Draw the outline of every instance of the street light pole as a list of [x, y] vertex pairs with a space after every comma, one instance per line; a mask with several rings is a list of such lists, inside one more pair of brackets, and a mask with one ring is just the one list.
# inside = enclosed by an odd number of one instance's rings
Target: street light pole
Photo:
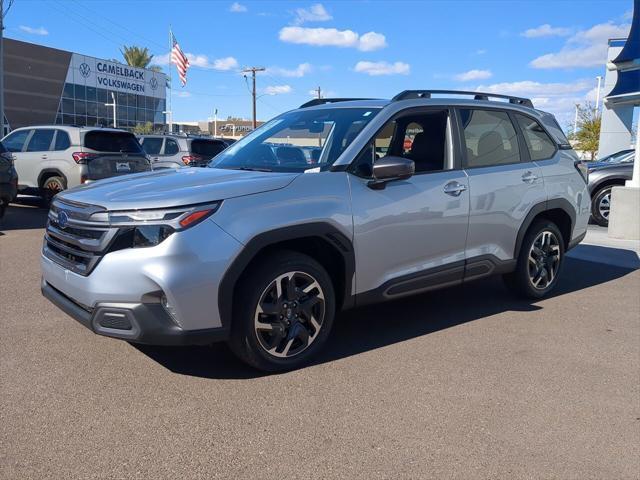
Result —
[[577, 102], [575, 105], [575, 112], [573, 128], [573, 134], [575, 135], [577, 132], [578, 115], [579, 109], [579, 105]]
[[112, 99], [112, 103], [105, 103], [105, 106], [109, 106], [113, 107], [113, 128], [117, 128], [116, 113], [117, 113], [116, 106], [116, 100], [115, 96], [113, 92], [111, 92]]
[[597, 85], [596, 99], [596, 103], [595, 107], [596, 113], [599, 113], [600, 96], [602, 76], [596, 76], [598, 82]]

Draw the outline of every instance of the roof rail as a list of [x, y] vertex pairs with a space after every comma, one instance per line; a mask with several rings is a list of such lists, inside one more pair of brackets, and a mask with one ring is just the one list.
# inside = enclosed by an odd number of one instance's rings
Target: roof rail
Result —
[[397, 101], [401, 100], [423, 98], [427, 99], [431, 98], [432, 94], [448, 94], [472, 96], [476, 100], [489, 100], [489, 98], [496, 98], [507, 99], [510, 103], [524, 106], [534, 108], [531, 99], [519, 97], [498, 94], [468, 91], [448, 90], [405, 90], [392, 98], [392, 101]]
[[304, 103], [298, 108], [306, 108], [314, 106], [321, 105], [329, 103], [333, 103], [349, 101], [368, 100], [373, 100], [370, 98], [317, 98]]

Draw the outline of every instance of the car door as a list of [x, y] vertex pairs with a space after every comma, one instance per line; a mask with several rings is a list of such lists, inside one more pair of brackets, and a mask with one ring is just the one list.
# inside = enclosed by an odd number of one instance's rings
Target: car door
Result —
[[178, 168], [184, 166], [184, 164], [181, 157], [180, 148], [177, 141], [171, 138], [166, 138], [165, 140], [163, 152], [161, 159], [163, 168]]
[[3, 139], [3, 143], [8, 151], [11, 152], [14, 159], [14, 165], [18, 176], [19, 188], [22, 189], [26, 188], [37, 187], [37, 178], [33, 179], [29, 174], [28, 165], [24, 162], [23, 153], [25, 146], [33, 131], [29, 129], [24, 129], [22, 130], [18, 130], [11, 133]]
[[150, 157], [151, 163], [153, 168], [160, 168], [161, 156], [162, 149], [164, 141], [163, 137], [157, 137], [149, 136], [143, 138], [140, 142], [142, 147], [146, 154]]
[[22, 154], [22, 167], [25, 172], [25, 176], [34, 184], [30, 186], [39, 187], [39, 183], [40, 174], [49, 167], [51, 163], [50, 154], [55, 133], [55, 129], [38, 128], [33, 131], [27, 142], [26, 146]]
[[[374, 299], [395, 297], [427, 290], [439, 286], [461, 282], [463, 277], [469, 206], [467, 174], [459, 166], [459, 151], [452, 139], [452, 118], [448, 110], [438, 109], [407, 110], [388, 122], [361, 153], [352, 166], [351, 182], [356, 264], [356, 291], [364, 303], [369, 295]], [[416, 173], [408, 179], [388, 182], [383, 189], [371, 188], [371, 164], [386, 155], [402, 156], [414, 160], [416, 167]]]
[[470, 265], [489, 261], [493, 269], [515, 258], [515, 248], [518, 232], [526, 216], [534, 205], [547, 199], [540, 167], [529, 159], [524, 142], [517, 132], [512, 116], [506, 110], [483, 108], [460, 108], [458, 113], [465, 170], [469, 178], [470, 198], [469, 228], [466, 249], [466, 256]]

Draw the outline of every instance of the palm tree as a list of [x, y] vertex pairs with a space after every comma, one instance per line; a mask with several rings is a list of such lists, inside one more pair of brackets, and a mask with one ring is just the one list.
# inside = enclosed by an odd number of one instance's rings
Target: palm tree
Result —
[[121, 52], [125, 61], [129, 66], [141, 68], [148, 68], [155, 71], [161, 71], [161, 67], [154, 65], [150, 65], [154, 55], [149, 53], [149, 51], [147, 47], [142, 48], [137, 46], [123, 46]]

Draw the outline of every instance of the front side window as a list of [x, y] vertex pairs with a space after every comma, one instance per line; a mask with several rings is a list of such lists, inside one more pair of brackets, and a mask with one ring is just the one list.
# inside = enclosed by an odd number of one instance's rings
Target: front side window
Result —
[[144, 151], [148, 154], [153, 155], [158, 155], [161, 150], [163, 139], [154, 137], [148, 137], [143, 139], [141, 143]]
[[483, 167], [516, 163], [520, 162], [519, 146], [515, 129], [507, 113], [502, 111], [467, 109], [460, 109], [466, 152], [466, 167]]
[[24, 146], [26, 140], [31, 130], [22, 130], [11, 133], [3, 142], [8, 151], [13, 152], [21, 152]]
[[50, 129], [36, 129], [34, 133], [29, 141], [26, 152], [33, 152], [50, 151], [51, 145], [55, 131]]
[[524, 136], [525, 142], [529, 152], [530, 158], [533, 161], [548, 159], [554, 155], [556, 150], [556, 145], [547, 134], [537, 121], [523, 115], [516, 114], [516, 119]]
[[395, 156], [407, 158], [414, 162], [416, 174], [446, 170], [449, 166], [447, 145], [448, 111], [433, 111], [404, 115], [389, 122], [378, 132], [374, 138], [358, 157], [355, 163], [355, 174], [367, 177], [371, 175], [373, 163], [384, 156]]
[[244, 169], [289, 172], [302, 172], [311, 168], [325, 169], [332, 165], [360, 131], [380, 110], [375, 108], [336, 108], [325, 109], [298, 110], [286, 113], [264, 125], [220, 153], [210, 165], [215, 168]]

